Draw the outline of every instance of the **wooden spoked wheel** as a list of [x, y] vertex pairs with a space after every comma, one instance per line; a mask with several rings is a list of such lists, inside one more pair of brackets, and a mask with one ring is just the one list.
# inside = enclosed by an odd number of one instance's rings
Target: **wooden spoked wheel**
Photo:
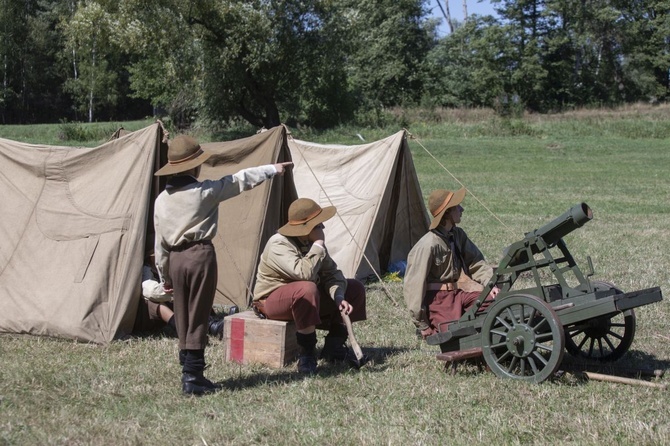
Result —
[[[612, 315], [608, 315], [588, 320], [566, 328], [566, 349], [573, 356], [601, 362], [608, 362], [617, 360], [628, 351], [634, 339], [636, 326], [636, 318], [633, 309]], [[593, 281], [595, 288], [614, 289], [618, 295], [623, 292], [611, 283], [602, 281]]]
[[555, 373], [562, 362], [565, 341], [563, 327], [560, 320], [551, 306], [535, 296], [518, 294], [506, 297], [495, 302], [489, 309], [482, 326], [482, 351], [487, 364], [497, 376], [538, 383], [544, 381]]
[[608, 362], [617, 360], [628, 351], [634, 339], [636, 323], [635, 312], [631, 309], [610, 317], [606, 316], [597, 318], [586, 321], [566, 329], [566, 349], [572, 356], [603, 362]]

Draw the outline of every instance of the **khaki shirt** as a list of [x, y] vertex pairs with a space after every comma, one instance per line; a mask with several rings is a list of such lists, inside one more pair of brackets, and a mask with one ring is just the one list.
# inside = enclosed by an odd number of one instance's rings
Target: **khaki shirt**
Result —
[[344, 276], [328, 253], [326, 249], [317, 244], [310, 244], [302, 245], [296, 237], [287, 237], [277, 233], [268, 240], [260, 259], [254, 290], [254, 300], [268, 296], [271, 292], [286, 284], [297, 281], [309, 281], [317, 283], [322, 289], [326, 290], [335, 302], [344, 299], [347, 283]]
[[454, 245], [459, 250], [466, 267], [466, 271], [473, 280], [484, 286], [489, 282], [493, 275], [493, 268], [486, 263], [483, 255], [461, 228], [455, 227], [448, 233], [444, 233], [444, 228], [440, 227], [427, 233], [417, 242], [408, 255], [408, 261], [404, 279], [403, 295], [411, 317], [416, 327], [422, 330], [428, 328], [428, 322], [421, 319], [421, 310], [428, 283], [454, 283], [458, 281], [463, 269], [463, 265], [454, 251]]
[[277, 171], [273, 164], [241, 170], [235, 174], [225, 176], [218, 180], [205, 180], [201, 182], [190, 176], [178, 176], [170, 179], [166, 188], [156, 199], [154, 208], [155, 246], [155, 259], [161, 283], [172, 284], [169, 275], [169, 253], [171, 249], [184, 243], [210, 240], [216, 235], [219, 215], [218, 210], [219, 203], [253, 188], [276, 175]]

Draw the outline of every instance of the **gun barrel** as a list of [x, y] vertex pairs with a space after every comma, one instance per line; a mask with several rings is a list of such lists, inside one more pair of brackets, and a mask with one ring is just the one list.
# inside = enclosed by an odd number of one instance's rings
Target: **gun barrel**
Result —
[[586, 203], [582, 202], [572, 207], [563, 214], [551, 222], [532, 232], [533, 236], [541, 237], [548, 245], [552, 245], [569, 233], [582, 226], [593, 218], [593, 213], [591, 209]]

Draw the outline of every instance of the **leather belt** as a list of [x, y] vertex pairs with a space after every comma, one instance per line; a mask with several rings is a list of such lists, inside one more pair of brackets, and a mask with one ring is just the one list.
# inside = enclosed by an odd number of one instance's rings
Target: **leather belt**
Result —
[[426, 288], [427, 290], [436, 291], [452, 291], [456, 289], [457, 289], [456, 283], [452, 282], [440, 283], [442, 282], [439, 282], [435, 283], [428, 283]]
[[197, 245], [212, 245], [212, 241], [208, 239], [204, 239], [202, 240], [188, 242], [184, 242], [177, 246], [171, 248], [170, 251], [175, 252], [181, 252], [190, 248]]

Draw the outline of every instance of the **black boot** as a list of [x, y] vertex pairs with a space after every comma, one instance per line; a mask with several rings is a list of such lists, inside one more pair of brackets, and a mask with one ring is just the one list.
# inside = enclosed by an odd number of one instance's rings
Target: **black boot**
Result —
[[185, 361], [182, 370], [182, 392], [186, 395], [193, 395], [198, 396], [213, 393], [220, 390], [221, 386], [214, 383], [204, 377], [203, 372], [205, 368], [204, 354], [204, 350], [183, 350], [186, 352], [185, 357]]
[[164, 328], [163, 327], [163, 332], [166, 336], [171, 337], [177, 337], [177, 333], [174, 314], [166, 324]]
[[350, 352], [346, 345], [346, 341], [348, 334], [345, 324], [337, 323], [332, 325], [325, 339], [324, 345], [320, 357], [328, 361], [345, 361], [350, 356]]
[[298, 360], [298, 372], [305, 374], [315, 374], [317, 371], [317, 362], [314, 350], [316, 345], [316, 333], [314, 332], [309, 334], [296, 333], [297, 341], [301, 351]]
[[223, 339], [224, 319], [217, 319], [210, 316], [209, 321], [209, 327], [208, 329], [209, 335], [215, 337], [219, 339]]
[[320, 357], [325, 360], [333, 362], [338, 361], [345, 361], [351, 355], [346, 345], [346, 338], [328, 335], [327, 334]]
[[197, 373], [183, 373], [181, 381], [182, 383], [182, 392], [186, 395], [190, 395], [199, 396], [214, 393], [220, 389], [217, 386], [203, 376], [203, 372], [199, 372]]

